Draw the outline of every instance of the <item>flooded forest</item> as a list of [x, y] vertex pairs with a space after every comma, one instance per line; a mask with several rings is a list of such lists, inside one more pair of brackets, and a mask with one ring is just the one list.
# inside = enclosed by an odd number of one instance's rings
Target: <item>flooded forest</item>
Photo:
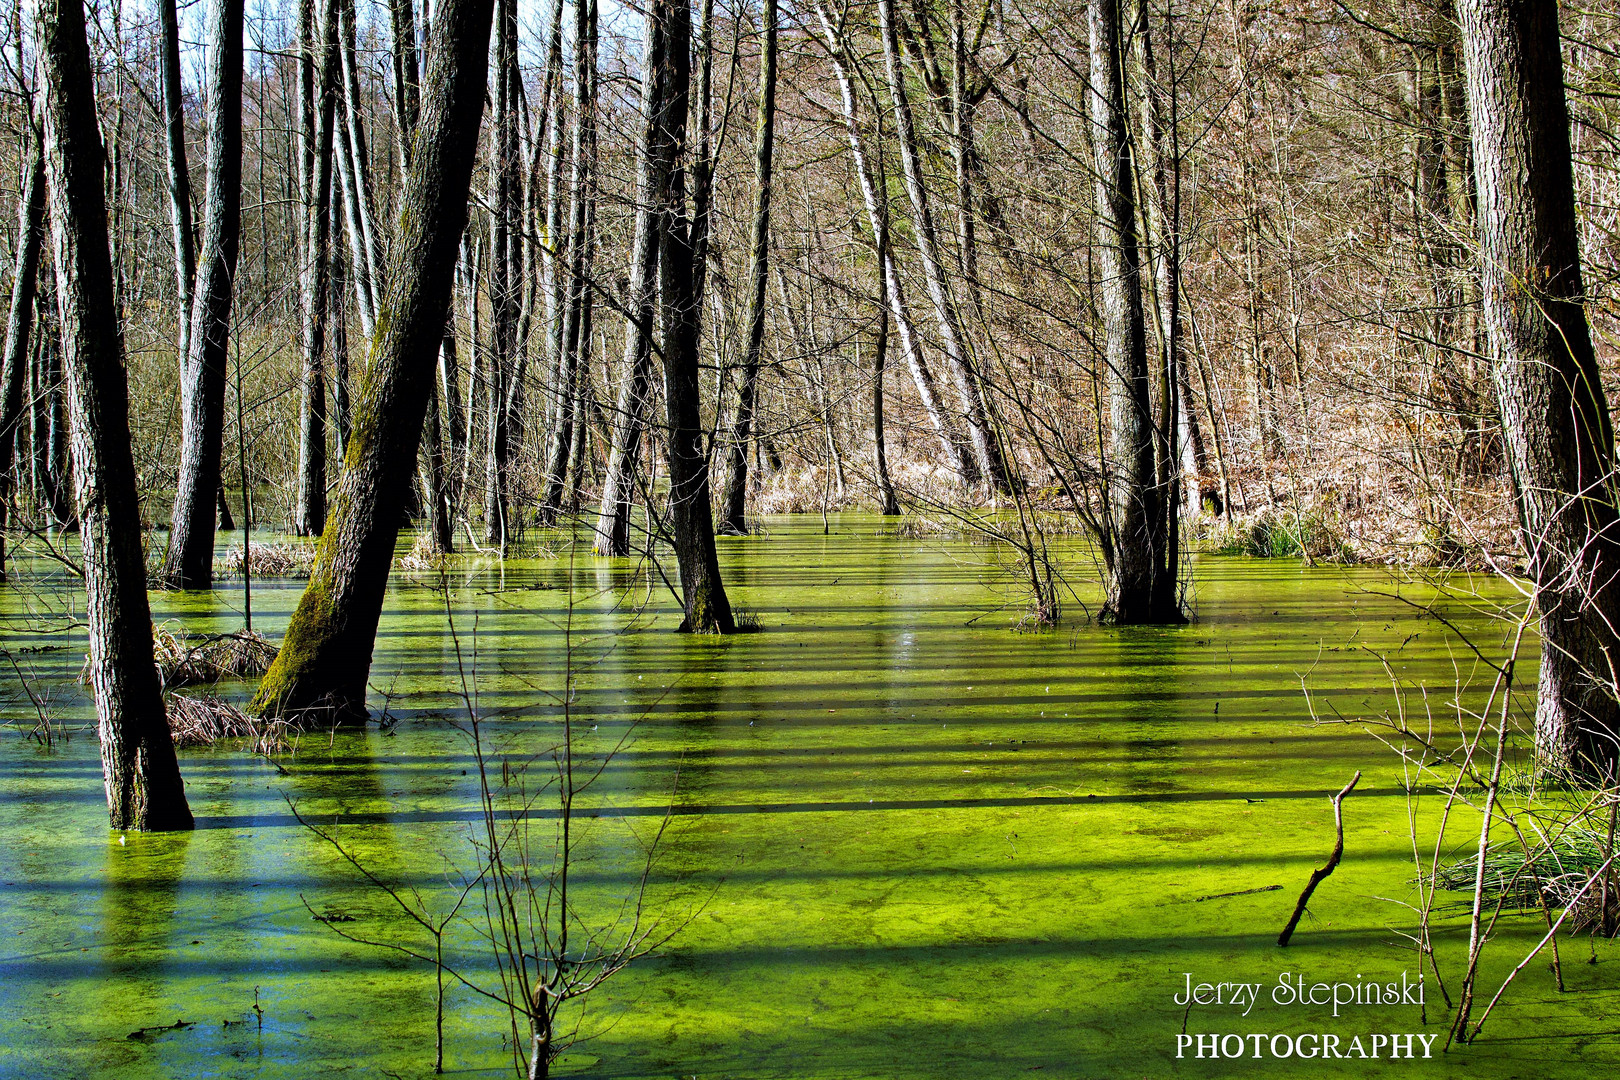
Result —
[[1620, 392], [1620, 5], [1511, 0], [13, 0], [0, 30], [0, 1078], [554, 1077], [827, 1080], [1316, 1076], [1589, 1077], [1620, 1065], [1620, 482], [1610, 404]]

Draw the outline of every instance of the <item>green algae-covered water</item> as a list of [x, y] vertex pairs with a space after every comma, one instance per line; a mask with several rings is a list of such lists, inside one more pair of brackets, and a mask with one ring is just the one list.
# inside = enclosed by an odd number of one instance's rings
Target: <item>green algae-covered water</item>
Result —
[[[230, 745], [180, 755], [199, 829], [191, 836], [108, 835], [94, 733], [82, 727], [48, 750], [24, 736], [34, 711], [8, 672], [0, 761], [0, 1075], [183, 1077], [426, 1076], [434, 1067], [434, 967], [339, 934], [431, 952], [431, 940], [299, 818], [321, 825], [382, 882], [431, 911], [447, 911], [477, 859], [481, 794], [462, 681], [475, 701], [493, 782], [529, 766], [531, 856], [541, 871], [553, 857], [555, 795], [539, 787], [568, 712], [580, 772], [596, 777], [577, 803], [572, 883], [582, 928], [620, 926], [646, 866], [646, 847], [668, 817], [643, 897], [646, 920], [675, 936], [605, 984], [567, 1018], [582, 1037], [557, 1074], [596, 1077], [936, 1078], [1383, 1075], [1573, 1078], [1615, 1067], [1620, 951], [1564, 938], [1564, 993], [1540, 958], [1521, 973], [1475, 1044], [1441, 1053], [1449, 1013], [1405, 936], [1415, 928], [1410, 809], [1395, 756], [1357, 726], [1313, 725], [1300, 682], [1306, 676], [1321, 712], [1372, 717], [1395, 703], [1381, 654], [1445, 725], [1459, 680], [1481, 683], [1467, 650], [1421, 608], [1435, 590], [1372, 571], [1205, 557], [1194, 560], [1196, 621], [1176, 629], [1113, 630], [1084, 623], [1079, 603], [1056, 633], [1013, 633], [1022, 607], [997, 550], [963, 541], [885, 537], [879, 519], [772, 520], [769, 535], [720, 541], [732, 601], [757, 617], [761, 632], [722, 639], [675, 635], [675, 606], [657, 575], [650, 589], [634, 563], [562, 555], [395, 577], [377, 646], [372, 706], [387, 719], [363, 732], [307, 734], [275, 762]], [[84, 647], [58, 616], [83, 605], [72, 583], [32, 564], [30, 592], [0, 592], [7, 645], [70, 728], [90, 715], [74, 676]], [[501, 1007], [451, 979], [445, 992], [446, 1073], [509, 1075], [511, 1024]], [[1332, 793], [1359, 768], [1366, 776], [1345, 805], [1346, 851], [1287, 950], [1274, 945], [1302, 885], [1333, 845]], [[498, 988], [477, 888], [446, 937], [447, 963], [477, 986]], [[154, 593], [155, 614], [202, 633], [238, 627], [239, 584], [207, 597]], [[1545, 928], [1514, 915], [1487, 946], [1482, 995], [1488, 998]], [[1292, 1001], [1298, 982], [1396, 985], [1396, 1001], [1331, 1006]], [[255, 582], [254, 625], [278, 637], [301, 583]], [[1449, 906], [1436, 931], [1441, 976], [1460, 977], [1467, 922]], [[1190, 1004], [1186, 992], [1199, 984], [1258, 984], [1255, 1003]], [[1445, 613], [1495, 649], [1502, 632], [1454, 601]], [[1328, 1035], [1380, 1056], [1301, 1059]], [[1441, 800], [1426, 795], [1414, 813], [1428, 845]], [[1463, 808], [1454, 845], [1463, 853], [1479, 814]], [[1390, 1035], [1409, 1036], [1417, 1058], [1389, 1060]], [[218, 692], [242, 701], [250, 687], [223, 683]]]

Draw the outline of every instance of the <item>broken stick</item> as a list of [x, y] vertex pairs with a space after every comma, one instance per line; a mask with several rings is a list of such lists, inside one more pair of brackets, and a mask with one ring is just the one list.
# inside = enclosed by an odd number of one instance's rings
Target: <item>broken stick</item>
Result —
[[1347, 785], [1332, 798], [1336, 830], [1336, 842], [1329, 859], [1325, 865], [1313, 871], [1307, 884], [1300, 896], [1293, 914], [1278, 938], [1278, 946], [1287, 946], [1291, 937], [1306, 909], [1308, 902], [1318, 885], [1332, 873], [1342, 858], [1344, 843], [1344, 834], [1342, 812], [1342, 800], [1351, 793], [1358, 783], [1362, 774], [1358, 769]]

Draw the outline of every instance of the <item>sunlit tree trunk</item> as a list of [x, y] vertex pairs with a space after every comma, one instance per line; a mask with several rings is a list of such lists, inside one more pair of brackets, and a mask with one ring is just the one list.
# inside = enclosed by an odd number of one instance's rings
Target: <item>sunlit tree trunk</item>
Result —
[[36, 132], [32, 140], [31, 163], [19, 202], [19, 216], [9, 309], [0, 382], [0, 583], [6, 580], [6, 529], [14, 485], [14, 457], [24, 414], [23, 392], [27, 381], [46, 199], [43, 146]]
[[[701, 297], [693, 294], [695, 269], [686, 204], [684, 169], [671, 170], [658, 200], [661, 233], [659, 276], [670, 487], [670, 510], [685, 616], [680, 628], [690, 632], [734, 632], [733, 616], [719, 570], [714, 537], [708, 464], [704, 451], [699, 402]], [[667, 20], [667, 51], [663, 58], [669, 70], [670, 132], [677, 147], [684, 144], [690, 81], [690, 0], [655, 0], [655, 17]]]
[[741, 534], [746, 532], [745, 509], [748, 479], [748, 449], [752, 432], [761, 352], [764, 338], [770, 238], [769, 227], [772, 186], [772, 159], [774, 138], [777, 71], [777, 0], [763, 0], [761, 35], [761, 59], [755, 141], [755, 197], [751, 229], [748, 286], [747, 339], [727, 453], [725, 483], [719, 527], [722, 532]]
[[[935, 380], [923, 353], [894, 256], [888, 241], [887, 203], [880, 198], [880, 189], [864, 145], [858, 122], [857, 103], [845, 42], [840, 28], [831, 19], [824, 4], [815, 6], [840, 89], [845, 131], [856, 170], [887, 298], [907, 363], [925, 411], [940, 440], [947, 462], [961, 484], [971, 484], [977, 477], [976, 466], [959, 433], [950, 425], [939, 401]], [[880, 115], [874, 119], [881, 125]]]
[[1614, 783], [1620, 722], [1615, 665], [1620, 658], [1620, 516], [1616, 512], [1613, 429], [1585, 312], [1557, 3], [1553, 0], [1459, 0], [1477, 185], [1485, 321], [1495, 362], [1495, 381], [1543, 638], [1536, 726], [1537, 755], [1542, 768], [1552, 772], [1570, 771]]
[[557, 382], [557, 420], [552, 429], [544, 486], [538, 512], [541, 523], [554, 524], [562, 506], [568, 469], [579, 426], [585, 422], [581, 407], [583, 378], [589, 360], [591, 312], [594, 299], [590, 286], [594, 263], [596, 120], [596, 0], [577, 0], [575, 32], [575, 87], [570, 185], [569, 269], [565, 292], [563, 347]]
[[325, 381], [326, 323], [330, 272], [329, 254], [337, 53], [335, 3], [325, 2], [322, 17], [317, 22], [313, 0], [305, 0], [301, 10], [300, 82], [308, 98], [301, 112], [300, 156], [306, 169], [300, 183], [303, 191], [303, 246], [299, 270], [302, 317], [302, 372], [298, 485], [293, 517], [294, 531], [302, 536], [318, 536], [325, 526], [326, 502], [327, 418]]
[[44, 123], [57, 289], [69, 402], [73, 420], [76, 489], [86, 587], [90, 680], [94, 693], [110, 823], [114, 829], [183, 830], [193, 825], [169, 730], [154, 661], [120, 322], [115, 304], [103, 188], [104, 156], [98, 130], [83, 10], [78, 0], [37, 0], [36, 38], [44, 95]]
[[643, 74], [635, 194], [635, 224], [626, 306], [626, 325], [623, 367], [614, 418], [613, 435], [596, 532], [595, 551], [602, 556], [629, 555], [629, 529], [651, 377], [651, 346], [657, 312], [657, 283], [660, 231], [658, 200], [668, 181], [678, 147], [672, 128], [666, 22], [650, 12], [646, 17], [643, 50]]
[[517, 0], [496, 0], [496, 25], [493, 159], [491, 163], [489, 296], [491, 313], [491, 349], [485, 387], [486, 426], [489, 435], [486, 447], [484, 521], [485, 541], [503, 549], [511, 537], [509, 456], [511, 430], [508, 404], [517, 364], [516, 348], [522, 284], [519, 273], [521, 234], [521, 188], [522, 166], [518, 137]]
[[1109, 440], [1106, 476], [1111, 529], [1106, 616], [1118, 624], [1170, 622], [1178, 613], [1165, 608], [1160, 577], [1165, 573], [1164, 518], [1158, 474], [1141, 281], [1142, 264], [1136, 225], [1136, 177], [1125, 112], [1120, 0], [1090, 0], [1089, 15], [1091, 79], [1087, 99], [1096, 174], [1098, 302], [1105, 336], [1104, 357], [1109, 403]]
[[176, 0], [159, 0], [159, 14], [162, 34], [160, 67], [165, 126], [169, 196], [176, 276], [177, 358], [182, 371], [190, 352], [190, 320], [195, 273], [195, 246], [188, 158], [186, 149], [182, 78], [180, 64]]
[[210, 0], [210, 26], [207, 171], [200, 273], [192, 311], [189, 350], [182, 379], [182, 421], [180, 470], [162, 576], [182, 588], [209, 588], [211, 580], [217, 506], [220, 495], [227, 360], [240, 233], [241, 119], [243, 0]]
[[901, 69], [893, 0], [878, 0], [880, 31], [883, 41], [889, 90], [895, 115], [897, 140], [925, 283], [936, 314], [939, 331], [979, 471], [995, 488], [1006, 490], [1012, 482], [998, 439], [989, 422], [984, 400], [961, 334], [940, 261], [938, 240], [924, 177], [912, 112]]
[[436, 17], [417, 140], [401, 197], [398, 239], [383, 313], [362, 382], [347, 459], [307, 587], [288, 626], [280, 652], [260, 686], [252, 707], [263, 715], [296, 716], [312, 710], [328, 711], [336, 719], [364, 719], [366, 681], [399, 526], [399, 507], [405, 502], [415, 466], [434, 369], [440, 354], [458, 249], [466, 223], [471, 177], [487, 85], [492, 0], [443, 0]]

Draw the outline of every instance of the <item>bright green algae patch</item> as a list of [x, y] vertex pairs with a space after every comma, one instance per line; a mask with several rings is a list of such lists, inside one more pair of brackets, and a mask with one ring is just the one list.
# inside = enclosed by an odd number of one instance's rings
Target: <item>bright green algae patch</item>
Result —
[[[558, 737], [563, 676], [572, 653], [579, 751], [592, 764], [629, 734], [586, 797], [576, 882], [586, 918], [607, 919], [641, 870], [639, 846], [675, 805], [648, 907], [689, 926], [591, 998], [583, 1043], [559, 1073], [600, 1077], [967, 1078], [1306, 1075], [1585, 1076], [1615, 1064], [1616, 951], [1566, 939], [1563, 994], [1540, 959], [1521, 974], [1476, 1045], [1440, 1055], [1447, 1013], [1430, 978], [1426, 1017], [1413, 1006], [1295, 1007], [1270, 998], [1284, 971], [1325, 982], [1414, 978], [1411, 846], [1395, 758], [1358, 727], [1311, 725], [1300, 683], [1345, 716], [1374, 715], [1393, 703], [1380, 651], [1405, 678], [1428, 685], [1438, 719], [1470, 660], [1439, 623], [1386, 592], [1426, 601], [1434, 590], [1369, 572], [1209, 557], [1195, 564], [1197, 620], [1182, 629], [1109, 630], [1074, 620], [1054, 634], [1011, 633], [1020, 612], [999, 552], [976, 544], [881, 537], [877, 518], [842, 517], [825, 537], [820, 522], [773, 521], [771, 536], [720, 541], [733, 603], [758, 615], [763, 632], [726, 639], [676, 636], [677, 608], [659, 583], [641, 620], [628, 609], [650, 594], [631, 563], [578, 556], [459, 569], [449, 576], [452, 638], [438, 575], [396, 576], [372, 668], [373, 709], [390, 714], [387, 730], [305, 736], [283, 769], [232, 747], [181, 754], [199, 831], [190, 837], [108, 837], [93, 735], [82, 731], [50, 753], [8, 730], [0, 744], [0, 1075], [216, 1076], [428, 1075], [432, 1067], [433, 968], [334, 933], [425, 945], [291, 809], [331, 830], [385, 880], [443, 904], [478, 820], [478, 790], [458, 672], [476, 692], [491, 752], [540, 761]], [[1188, 1033], [1439, 1034], [1430, 1061], [1176, 1060], [1183, 1025]], [[509, 1021], [490, 1002], [452, 986], [446, 1028], [449, 1072], [509, 1072]], [[1367, 777], [1345, 805], [1347, 854], [1286, 951], [1273, 943], [1305, 879], [1333, 844], [1328, 794], [1361, 768]], [[200, 632], [235, 628], [236, 582], [207, 597], [155, 594], [158, 613]], [[66, 715], [83, 722], [78, 641], [29, 657]], [[1539, 935], [1535, 919], [1509, 918], [1487, 949], [1487, 998]], [[1254, 1009], [1176, 1004], [1191, 981], [1262, 983]], [[299, 596], [296, 581], [255, 585], [255, 624], [276, 636]], [[1459, 977], [1467, 925], [1449, 910], [1438, 940], [1443, 975]], [[493, 984], [491, 967], [465, 928], [451, 947], [453, 962], [474, 981]], [[8, 649], [61, 641], [12, 620]], [[1428, 837], [1441, 800], [1425, 796], [1416, 813]], [[535, 820], [536, 857], [549, 859], [550, 821]], [[1468, 625], [1494, 646], [1502, 632], [1476, 618]], [[1463, 809], [1459, 852], [1479, 818]]]

